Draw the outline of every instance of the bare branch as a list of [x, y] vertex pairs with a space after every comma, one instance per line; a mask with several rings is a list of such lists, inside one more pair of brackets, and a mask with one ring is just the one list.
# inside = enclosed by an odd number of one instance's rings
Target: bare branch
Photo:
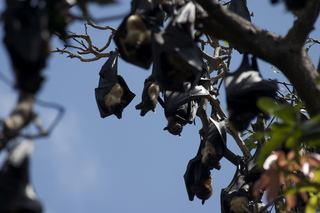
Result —
[[34, 101], [34, 94], [21, 91], [20, 92], [18, 102], [8, 118], [4, 121], [3, 126], [3, 131], [1, 132], [0, 139], [0, 149], [2, 149], [8, 142], [10, 140], [15, 137], [19, 135], [20, 130], [22, 129], [29, 124], [33, 117], [33, 112], [32, 112]]
[[[98, 48], [97, 46], [93, 45], [93, 42], [91, 38], [87, 33], [87, 27], [85, 24], [85, 28], [86, 34], [80, 34], [72, 33], [68, 35], [64, 38], [66, 43], [64, 46], [64, 49], [57, 48], [57, 49], [50, 52], [55, 53], [68, 54], [69, 59], [70, 58], [78, 58], [80, 61], [85, 62], [90, 62], [98, 60], [105, 57], [109, 57], [111, 52], [107, 53], [103, 53], [110, 45], [112, 41], [112, 39], [116, 31], [117, 30], [109, 26], [101, 27], [96, 25], [92, 22], [90, 20], [86, 20], [88, 21], [88, 25], [92, 26], [94, 28], [101, 30], [111, 30], [111, 33], [106, 43], [102, 48]], [[81, 46], [71, 45], [66, 42], [67, 39], [71, 39], [73, 40]], [[84, 58], [84, 55], [94, 54], [94, 57]], [[76, 53], [75, 53], [67, 49], [72, 49], [81, 50]]]
[[229, 124], [227, 127], [227, 131], [234, 139], [244, 155], [244, 156], [249, 157], [251, 157], [251, 155], [249, 151], [244, 142], [237, 131], [233, 129]]

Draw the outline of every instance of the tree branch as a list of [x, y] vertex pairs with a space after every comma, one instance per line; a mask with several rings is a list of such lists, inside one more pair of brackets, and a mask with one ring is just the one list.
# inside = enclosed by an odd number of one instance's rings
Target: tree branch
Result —
[[0, 151], [8, 142], [8, 141], [15, 137], [19, 135], [20, 130], [22, 129], [29, 124], [32, 119], [34, 115], [32, 111], [34, 102], [34, 94], [21, 91], [20, 92], [18, 102], [16, 106], [13, 110], [8, 118], [4, 121], [3, 126], [3, 130], [0, 135]]
[[[218, 3], [212, 0], [196, 0], [208, 14], [199, 20], [203, 27], [201, 30], [205, 33], [220, 39], [224, 39], [231, 43], [237, 44], [237, 46], [245, 51], [254, 55], [278, 67], [286, 76], [296, 89], [301, 99], [305, 102], [308, 113], [312, 116], [320, 114], [320, 86], [316, 85], [316, 81], [319, 77], [319, 73], [315, 69], [303, 48], [304, 43], [307, 35], [313, 28], [313, 26], [319, 14], [320, 4], [320, 0], [309, 0], [307, 6], [303, 10], [292, 28], [285, 37], [263, 30], [253, 25], [248, 21], [230, 11], [227, 10]], [[306, 26], [302, 26], [304, 22], [307, 22]], [[299, 35], [301, 30], [303, 35]]]

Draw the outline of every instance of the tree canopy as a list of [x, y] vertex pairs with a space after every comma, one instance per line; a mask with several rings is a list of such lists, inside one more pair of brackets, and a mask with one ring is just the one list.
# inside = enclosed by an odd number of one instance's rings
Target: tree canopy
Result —
[[[12, 70], [13, 84], [8, 80], [3, 81], [16, 88], [17, 104], [7, 107], [1, 133], [1, 147], [13, 152], [24, 138], [42, 141], [52, 137], [54, 152], [62, 154], [64, 163], [70, 166], [54, 177], [71, 181], [73, 178], [63, 175], [63, 171], [74, 170], [79, 177], [83, 175], [89, 186], [73, 184], [77, 189], [72, 196], [90, 189], [89, 197], [95, 195], [91, 181], [97, 181], [111, 190], [109, 178], [116, 182], [115, 197], [123, 198], [123, 190], [135, 190], [135, 184], [142, 188], [172, 181], [172, 170], [180, 170], [178, 180], [186, 200], [201, 199], [205, 206], [213, 201], [209, 198], [212, 192], [207, 192], [213, 185], [214, 203], [220, 205], [220, 189], [227, 187], [221, 194], [221, 212], [228, 212], [237, 208], [253, 211], [264, 210], [258, 189], [266, 190], [266, 208], [272, 209], [275, 201], [279, 213], [282, 209], [312, 212], [317, 208], [318, 190], [318, 126], [319, 66], [308, 57], [317, 57], [319, 39], [309, 36], [316, 26], [320, 5], [319, 1], [309, 0], [293, 12], [289, 1], [282, 2], [275, 6], [268, 2], [271, 11], [282, 5], [283, 13], [292, 17], [293, 23], [281, 35], [258, 27], [254, 21], [257, 13], [262, 11], [241, 0], [228, 2], [206, 1], [132, 1], [131, 5], [125, 3], [128, 10], [121, 15], [97, 16], [95, 12], [97, 3], [110, 11], [119, 5], [110, 1], [103, 2], [78, 1], [75, 6], [64, 1], [37, 1], [29, 10], [19, 11], [30, 1], [8, 1], [3, 17], [4, 27], [4, 42], [9, 53], [6, 63], [10, 60], [12, 67], [6, 65], [8, 70]], [[126, 170], [128, 183], [117, 182], [117, 174], [112, 174], [104, 181], [102, 170], [114, 172], [120, 167]], [[58, 124], [64, 111], [63, 104], [66, 98], [75, 105], [67, 114], [70, 124]], [[229, 169], [227, 181], [214, 178], [226, 165]], [[97, 158], [91, 152], [101, 155], [106, 168], [98, 167]], [[46, 144], [36, 143], [36, 147], [41, 147], [43, 155], [50, 155], [50, 150], [45, 151]], [[152, 197], [156, 188], [137, 194], [144, 198], [146, 193]], [[83, 166], [76, 167], [70, 162], [81, 162], [81, 155], [85, 156]], [[59, 66], [54, 62], [58, 58], [69, 62]], [[164, 196], [176, 197], [168, 187]], [[232, 183], [246, 184], [239, 188], [228, 185]], [[84, 132], [80, 134], [77, 127], [80, 122]], [[94, 115], [94, 122], [83, 120]], [[97, 40], [94, 36], [102, 34], [105, 38]], [[269, 185], [270, 177], [279, 181]], [[50, 195], [45, 202], [49, 202], [55, 195]], [[240, 75], [231, 74], [238, 68]], [[176, 144], [175, 140], [189, 142]], [[49, 103], [38, 99], [41, 98], [55, 103]], [[83, 134], [87, 142], [75, 143], [83, 140]], [[293, 199], [298, 191], [300, 198]], [[140, 183], [138, 178], [147, 178]], [[56, 71], [49, 67], [60, 67]], [[262, 96], [272, 99], [258, 99]], [[45, 177], [45, 172], [37, 178]], [[77, 23], [76, 32], [72, 29]], [[110, 104], [114, 99], [117, 105]], [[113, 99], [119, 93], [121, 97]], [[38, 163], [43, 168], [47, 165]]]

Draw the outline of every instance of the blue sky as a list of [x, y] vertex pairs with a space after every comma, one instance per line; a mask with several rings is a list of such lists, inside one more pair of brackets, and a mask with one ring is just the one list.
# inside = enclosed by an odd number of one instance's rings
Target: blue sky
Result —
[[[66, 111], [62, 120], [49, 137], [35, 140], [35, 148], [32, 158], [32, 165], [31, 169], [32, 181], [39, 197], [43, 204], [46, 213], [55, 213], [74, 212], [78, 213], [99, 212], [117, 213], [138, 212], [168, 213], [219, 212], [220, 198], [220, 191], [230, 183], [236, 168], [226, 160], [221, 160], [222, 170], [212, 170], [214, 195], [202, 205], [199, 199], [189, 202], [185, 187], [183, 177], [188, 161], [195, 156], [198, 149], [199, 141], [198, 131], [201, 127], [200, 119], [196, 119], [196, 125], [185, 125], [181, 138], [162, 130], [167, 125], [162, 108], [158, 106], [155, 113], [150, 112], [144, 117], [139, 116], [140, 111], [135, 110], [135, 105], [140, 102], [144, 79], [149, 76], [151, 72], [129, 64], [119, 59], [118, 71], [125, 79], [130, 89], [136, 94], [135, 98], [125, 110], [120, 120], [113, 116], [101, 119], [95, 101], [94, 90], [97, 86], [99, 78], [98, 74], [105, 59], [88, 63], [81, 62], [77, 59], [66, 58], [66, 56], [55, 53], [50, 55], [45, 73], [46, 81], [38, 95], [41, 100], [57, 103], [63, 106]], [[248, 0], [248, 5], [250, 12], [254, 12], [253, 23], [261, 28], [284, 35], [293, 22], [294, 18], [290, 13], [285, 10], [283, 5], [271, 6], [268, 0], [258, 1]], [[16, 91], [0, 81], [1, 106], [0, 119], [5, 118], [9, 114], [17, 99]], [[116, 5], [102, 7], [93, 5], [90, 10], [95, 17], [103, 17], [126, 13], [130, 7], [129, 0], [122, 0]], [[12, 80], [11, 66], [5, 49], [1, 41], [0, 46], [0, 72]], [[106, 42], [110, 32], [97, 30], [89, 27], [88, 31], [96, 45], [101, 46]], [[45, 126], [47, 126], [57, 113], [51, 109], [45, 109], [37, 105], [35, 109]], [[259, 60], [259, 65], [263, 77], [284, 80], [281, 74], [274, 74], [270, 65]], [[319, 45], [315, 45], [310, 51], [310, 55], [314, 63], [318, 65], [319, 55]], [[84, 33], [83, 23], [76, 22], [70, 26], [69, 30], [78, 33]], [[236, 69], [241, 61], [241, 57], [236, 52], [231, 62], [231, 71]], [[241, 153], [232, 138], [228, 137], [227, 146], [237, 154]], [[316, 30], [312, 32], [311, 37], [320, 39], [320, 20], [316, 24]], [[117, 20], [101, 24], [117, 28], [121, 20]], [[54, 38], [50, 48], [63, 47], [62, 43]], [[224, 111], [226, 111], [224, 92], [222, 89], [220, 97]], [[4, 2], [0, 1], [0, 11], [4, 10]], [[4, 37], [1, 23], [0, 38]], [[108, 51], [115, 48], [113, 42]]]

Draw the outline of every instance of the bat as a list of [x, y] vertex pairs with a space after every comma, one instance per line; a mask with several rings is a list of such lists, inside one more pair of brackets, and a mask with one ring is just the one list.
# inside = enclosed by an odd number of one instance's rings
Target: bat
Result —
[[44, 78], [41, 74], [41, 70], [46, 66], [46, 61], [50, 51], [49, 45], [50, 41], [50, 34], [47, 28], [47, 15], [44, 9], [37, 6], [31, 6], [31, 1], [20, 1], [13, 4], [8, 3], [7, 8], [4, 14], [4, 29], [5, 33], [4, 38], [4, 43], [9, 53], [15, 77], [16, 83], [15, 88], [32, 93], [36, 93], [40, 88]]
[[185, 82], [190, 82], [192, 87], [198, 84], [203, 72], [204, 66], [201, 51], [194, 40], [195, 39], [193, 34], [196, 10], [196, 7], [194, 3], [190, 1], [178, 10], [177, 14], [170, 22], [165, 29], [158, 33], [154, 33], [153, 42], [153, 67], [152, 74], [156, 80], [161, 90], [184, 91], [185, 87]]
[[[251, 22], [251, 18], [250, 13], [247, 6], [246, 1], [247, 0], [231, 0], [230, 7], [229, 5], [229, 10], [233, 12], [242, 17], [248, 21]], [[230, 46], [237, 50], [240, 54], [243, 54], [244, 51], [241, 49], [237, 47], [238, 46], [230, 43]]]
[[100, 76], [99, 81], [98, 88], [95, 88], [95, 96], [97, 104], [101, 117], [104, 118], [113, 114], [119, 119], [123, 118], [122, 117], [122, 113], [125, 107], [132, 101], [135, 96], [135, 94], [131, 92], [125, 81], [122, 76], [118, 75], [117, 63], [118, 61], [118, 54], [115, 50], [111, 55], [102, 67], [99, 73]]
[[160, 90], [159, 86], [155, 83], [155, 79], [152, 78], [152, 76], [150, 76], [145, 80], [144, 85], [144, 86], [142, 94], [142, 100], [137, 106], [136, 104], [136, 109], [140, 109], [141, 110], [140, 115], [143, 116], [149, 111], [151, 110], [155, 113], [155, 109], [158, 102], [158, 98], [159, 96]]
[[[273, 80], [263, 80], [257, 68], [257, 64], [255, 56], [252, 59], [252, 65], [249, 64], [248, 54], [244, 52], [242, 63], [236, 71], [232, 73], [227, 73], [225, 77], [226, 99], [229, 116], [229, 121], [232, 126], [238, 131], [244, 131], [248, 127], [251, 120], [258, 114], [263, 112], [256, 105], [257, 100], [261, 97], [265, 97], [276, 98], [277, 82]], [[265, 113], [263, 118], [269, 118]]]
[[26, 142], [22, 142], [21, 144], [16, 145], [11, 148], [5, 161], [0, 171], [0, 212], [19, 212], [42, 213], [42, 206], [37, 198], [31, 183], [30, 184], [29, 165], [29, 158], [30, 153], [26, 153]]
[[251, 22], [251, 17], [248, 9], [246, 4], [246, 0], [231, 0], [230, 7], [229, 5], [229, 10], [233, 12], [242, 17]]
[[218, 122], [211, 118], [208, 119], [210, 123], [205, 133], [200, 134], [201, 139], [198, 151], [195, 157], [189, 161], [184, 177], [186, 187], [189, 199], [191, 202], [195, 196], [202, 200], [202, 204], [204, 204], [205, 200], [209, 199], [212, 194], [212, 189], [211, 187], [212, 179], [210, 171], [214, 168], [219, 170], [221, 166], [219, 162], [224, 155], [226, 147], [226, 137], [225, 122], [223, 121]]
[[184, 126], [189, 123], [190, 124], [194, 121], [196, 114], [198, 106], [197, 102], [193, 101], [190, 101], [190, 102], [183, 104], [176, 108], [172, 110], [164, 109], [165, 116], [168, 122], [166, 128], [165, 126], [164, 130], [168, 130], [171, 134], [176, 135], [181, 135], [182, 129], [183, 131], [183, 126]]
[[151, 2], [147, 0], [133, 0], [131, 3], [131, 11], [123, 20], [119, 26], [113, 38], [119, 50], [120, 55], [126, 62], [131, 63], [140, 67], [147, 69], [149, 68], [152, 62], [152, 52], [151, 48], [152, 44], [152, 33], [159, 31], [159, 27], [162, 26], [162, 11], [158, 3]]
[[198, 154], [192, 159], [188, 162], [187, 168], [184, 177], [185, 184], [189, 200], [193, 202], [195, 196], [201, 200], [202, 200], [202, 204], [204, 204], [206, 200], [210, 198], [212, 194], [212, 179], [210, 171], [210, 169], [201, 163], [201, 155], [198, 150]]
[[[308, 0], [285, 0], [285, 3], [288, 10], [295, 11], [300, 10], [304, 8], [307, 1]], [[279, 2], [279, 0], [271, 0], [271, 3], [274, 4]]]
[[172, 110], [182, 105], [191, 101], [198, 101], [200, 98], [205, 97], [209, 97], [210, 95], [209, 91], [206, 89], [201, 85], [196, 85], [193, 87], [191, 87], [191, 83], [186, 83], [185, 86], [185, 91], [183, 92], [166, 90], [165, 92], [164, 90], [164, 97], [165, 105], [166, 109], [171, 110]]
[[213, 169], [214, 168], [218, 170], [222, 167], [221, 166], [219, 162], [224, 155], [225, 154], [226, 146], [226, 125], [225, 121], [216, 121], [210, 117], [209, 120], [209, 124], [206, 132], [203, 137], [204, 143], [204, 147], [201, 151], [202, 157], [202, 163], [208, 167], [209, 169]]
[[259, 155], [260, 148], [257, 148], [254, 155], [247, 160], [242, 157], [238, 159], [238, 164], [237, 169], [234, 176], [229, 185], [221, 190], [221, 213], [238, 212], [258, 212], [255, 206], [263, 206], [262, 201], [257, 199], [252, 196], [250, 188], [251, 182], [246, 182], [246, 178], [253, 174], [257, 171], [256, 163]]
[[164, 130], [168, 130], [171, 134], [176, 135], [180, 135], [184, 126], [188, 123], [190, 124], [194, 121], [196, 114], [198, 106], [198, 102], [201, 97], [207, 97], [210, 95], [209, 91], [205, 89], [202, 85], [196, 86], [192, 88], [190, 83], [185, 84], [186, 88], [186, 92], [173, 91], [167, 90], [163, 92], [164, 96], [164, 106], [165, 116], [168, 122], [168, 123]]

